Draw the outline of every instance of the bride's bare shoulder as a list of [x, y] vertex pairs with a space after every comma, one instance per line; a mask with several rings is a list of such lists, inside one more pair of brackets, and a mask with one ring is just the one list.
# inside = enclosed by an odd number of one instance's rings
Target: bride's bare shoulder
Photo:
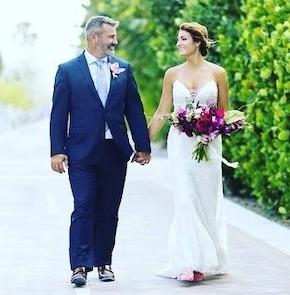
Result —
[[177, 65], [175, 66], [169, 67], [165, 72], [164, 78], [165, 78], [172, 81], [174, 80], [176, 76], [178, 71], [181, 69], [182, 65]]
[[180, 65], [176, 65], [178, 66], [174, 66], [169, 68], [165, 71], [164, 78], [165, 79], [168, 81], [174, 82], [173, 81], [175, 80], [176, 74], [178, 71], [180, 67]]
[[226, 70], [221, 66], [211, 62], [208, 62], [209, 67], [210, 67], [213, 72], [213, 74], [218, 76], [226, 74]]
[[208, 64], [212, 72], [214, 78], [217, 83], [218, 84], [222, 83], [226, 81], [227, 81], [227, 73], [225, 69], [221, 66], [211, 62], [208, 62]]
[[174, 75], [181, 69], [182, 65], [178, 65], [170, 67], [166, 70], [165, 74], [170, 75]]

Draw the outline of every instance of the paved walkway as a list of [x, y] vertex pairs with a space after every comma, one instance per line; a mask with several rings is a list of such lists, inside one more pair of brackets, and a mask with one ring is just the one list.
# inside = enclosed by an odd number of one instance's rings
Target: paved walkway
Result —
[[144, 168], [134, 163], [130, 165], [124, 196], [120, 212], [120, 220], [114, 257], [114, 267], [117, 279], [112, 283], [102, 283], [98, 281], [96, 272], [90, 273], [88, 286], [81, 288], [73, 288], [69, 282], [70, 274], [68, 256], [68, 235], [69, 219], [72, 208], [72, 200], [66, 175], [57, 175], [51, 172], [49, 166], [48, 129], [46, 120], [0, 136], [0, 201], [0, 295], [45, 295], [88, 294], [127, 295], [144, 294], [169, 295], [184, 294], [213, 295], [217, 294], [242, 295], [290, 294], [290, 231], [228, 201], [226, 203], [229, 226], [230, 272], [227, 276], [213, 277], [202, 283], [195, 285], [180, 283], [172, 279], [161, 278], [154, 275], [154, 271], [158, 269], [165, 263], [167, 234], [173, 212], [171, 185], [167, 159], [156, 152], [152, 163]]

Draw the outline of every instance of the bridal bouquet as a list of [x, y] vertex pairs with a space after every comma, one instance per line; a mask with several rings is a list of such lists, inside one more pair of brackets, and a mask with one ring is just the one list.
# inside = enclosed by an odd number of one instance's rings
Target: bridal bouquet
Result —
[[222, 109], [204, 104], [199, 104], [195, 106], [189, 103], [186, 107], [182, 107], [171, 113], [169, 119], [172, 125], [176, 127], [180, 132], [184, 132], [189, 138], [196, 134], [198, 142], [194, 148], [193, 154], [193, 158], [199, 162], [202, 160], [208, 160], [207, 148], [209, 143], [215, 139], [219, 135], [229, 135], [239, 130], [244, 128], [245, 120], [245, 115], [243, 112], [236, 110], [225, 111]]

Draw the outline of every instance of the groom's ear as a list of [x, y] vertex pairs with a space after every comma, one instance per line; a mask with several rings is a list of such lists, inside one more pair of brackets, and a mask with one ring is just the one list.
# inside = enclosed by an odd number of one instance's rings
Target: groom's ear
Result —
[[95, 39], [95, 32], [93, 32], [89, 34], [87, 38], [87, 41], [93, 41], [91, 40]]
[[98, 40], [100, 33], [101, 32], [91, 32], [88, 38], [92, 40]]

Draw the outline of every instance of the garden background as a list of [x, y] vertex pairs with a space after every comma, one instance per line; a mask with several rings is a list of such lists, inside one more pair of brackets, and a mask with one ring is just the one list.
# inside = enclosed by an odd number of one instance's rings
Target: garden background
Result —
[[[240, 162], [240, 167], [234, 171], [224, 167], [225, 183], [232, 193], [241, 197], [252, 196], [265, 209], [278, 215], [285, 221], [290, 218], [290, 192], [289, 188], [290, 178], [290, 122], [289, 118], [290, 110], [289, 98], [290, 86], [290, 24], [289, 20], [290, 10], [290, 2], [285, 0], [171, 0], [158, 0], [154, 1], [142, 0], [125, 1], [121, 0], [92, 0], [83, 2], [84, 14], [78, 25], [82, 28], [87, 18], [98, 13], [108, 15], [120, 21], [118, 55], [132, 63], [144, 104], [148, 121], [159, 103], [163, 73], [167, 68], [183, 61], [176, 53], [175, 45], [178, 26], [182, 21], [197, 21], [207, 26], [211, 38], [217, 41], [207, 57], [209, 60], [219, 64], [227, 70], [230, 83], [230, 99], [232, 108], [240, 108], [246, 111], [253, 128], [224, 140], [224, 155], [231, 160]], [[1, 131], [47, 115], [49, 111], [50, 97], [42, 93], [44, 88], [36, 90], [32, 86], [39, 86], [36, 74], [26, 67], [9, 75], [5, 75], [5, 56], [0, 59], [0, 93]], [[17, 26], [16, 37], [19, 43], [29, 51], [38, 39], [28, 21]], [[74, 48], [77, 53], [84, 44], [83, 35], [79, 30], [79, 44]], [[168, 125], [162, 129], [159, 140], [165, 144]], [[45, 97], [45, 102], [32, 98], [37, 96]]]

